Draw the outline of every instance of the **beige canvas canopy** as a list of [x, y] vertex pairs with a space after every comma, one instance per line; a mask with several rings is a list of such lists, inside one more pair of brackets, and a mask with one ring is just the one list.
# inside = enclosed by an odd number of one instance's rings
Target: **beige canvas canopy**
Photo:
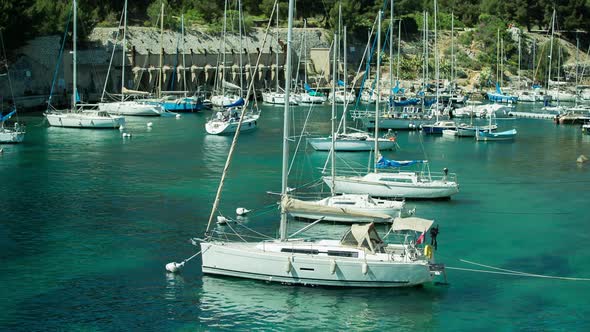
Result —
[[380, 250], [383, 242], [377, 232], [373, 223], [358, 225], [360, 224], [353, 224], [348, 232], [344, 236], [341, 241], [341, 244], [361, 248], [365, 248], [375, 252]]
[[434, 222], [433, 220], [423, 219], [424, 218], [412, 217], [402, 218], [396, 217], [392, 225], [392, 231], [412, 230], [418, 232], [425, 232], [431, 227]]
[[122, 93], [125, 94], [145, 95], [149, 95], [149, 93], [144, 91], [131, 90], [124, 87], [122, 89]]

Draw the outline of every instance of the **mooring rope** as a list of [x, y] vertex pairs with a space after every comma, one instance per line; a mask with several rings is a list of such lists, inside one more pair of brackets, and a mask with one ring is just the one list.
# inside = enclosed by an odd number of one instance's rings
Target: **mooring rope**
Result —
[[590, 278], [565, 277], [563, 276], [555, 276], [536, 274], [518, 271], [506, 269], [501, 268], [483, 264], [470, 261], [462, 259], [459, 259], [461, 262], [474, 265], [491, 269], [497, 271], [483, 270], [445, 266], [446, 269], [472, 272], [492, 274], [497, 274], [517, 276], [537, 278], [552, 279], [572, 281], [590, 281]]

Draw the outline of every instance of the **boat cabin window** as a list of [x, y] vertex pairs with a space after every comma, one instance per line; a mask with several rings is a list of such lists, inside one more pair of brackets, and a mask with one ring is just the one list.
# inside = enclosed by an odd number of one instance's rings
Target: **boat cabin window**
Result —
[[337, 205], [355, 205], [355, 202], [335, 202], [332, 204]]
[[318, 250], [312, 249], [304, 249], [286, 248], [282, 248], [281, 251], [282, 252], [296, 253], [305, 254], [317, 255], [319, 252]]
[[381, 178], [380, 181], [392, 182], [405, 183], [411, 183], [414, 181], [410, 178]]
[[328, 250], [328, 256], [348, 257], [358, 258], [358, 252], [346, 251], [342, 251]]

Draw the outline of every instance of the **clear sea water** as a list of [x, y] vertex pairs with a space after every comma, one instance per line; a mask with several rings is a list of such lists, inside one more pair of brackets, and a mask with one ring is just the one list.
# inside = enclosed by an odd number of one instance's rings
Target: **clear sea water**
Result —
[[[123, 140], [119, 131], [97, 131], [43, 127], [41, 115], [20, 117], [29, 125], [25, 144], [5, 146], [0, 158], [0, 331], [62, 330], [73, 331], [149, 330], [343, 330], [446, 331], [469, 330], [498, 331], [590, 331], [590, 281], [571, 281], [448, 270], [448, 286], [432, 285], [409, 289], [348, 289], [287, 286], [247, 280], [202, 276], [199, 256], [190, 262], [179, 276], [165, 273], [164, 264], [182, 260], [197, 252], [188, 239], [203, 235], [231, 138], [204, 135], [204, 124], [210, 113], [184, 115], [180, 118], [129, 118], [127, 131], [134, 135]], [[590, 231], [589, 202], [590, 164], [578, 165], [575, 159], [581, 154], [590, 155], [590, 136], [583, 136], [578, 126], [557, 126], [548, 120], [499, 119], [500, 128], [516, 128], [519, 133], [516, 142], [476, 142], [470, 139], [422, 136], [415, 132], [399, 132], [399, 151], [385, 153], [388, 157], [401, 159], [428, 158], [433, 171], [447, 167], [458, 175], [461, 191], [449, 201], [413, 202], [420, 217], [435, 219], [440, 226], [438, 260], [450, 267], [482, 269], [465, 263], [461, 259], [512, 270], [545, 275], [590, 278]], [[242, 135], [220, 208], [229, 217], [238, 206], [268, 212], [249, 216], [247, 223], [252, 228], [275, 236], [278, 227], [275, 197], [266, 193], [280, 190], [282, 107], [266, 107], [257, 131]], [[306, 148], [295, 163], [292, 182], [303, 182], [316, 177], [327, 155]], [[315, 110], [308, 131], [329, 133], [329, 106]], [[345, 230], [344, 226], [321, 225], [309, 232], [337, 237]], [[369, 154], [343, 154], [341, 158], [366, 165]], [[304, 120], [306, 108], [295, 108], [295, 124]], [[154, 122], [151, 131], [145, 125]]]

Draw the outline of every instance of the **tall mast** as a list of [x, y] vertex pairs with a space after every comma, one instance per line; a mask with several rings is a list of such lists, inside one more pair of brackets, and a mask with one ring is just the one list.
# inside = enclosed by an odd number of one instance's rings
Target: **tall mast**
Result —
[[397, 58], [396, 77], [396, 81], [400, 82], [400, 70], [401, 50], [401, 20], [399, 20], [398, 23], [398, 41]]
[[162, 1], [161, 8], [161, 14], [160, 23], [161, 27], [160, 38], [160, 45], [161, 51], [160, 49], [159, 66], [160, 70], [159, 81], [158, 94], [158, 98], [161, 98], [162, 89], [163, 77], [163, 55], [164, 51], [163, 42], [163, 32], [164, 26], [163, 22], [164, 16], [164, 4]]
[[225, 87], [224, 83], [225, 77], [226, 53], [226, 45], [227, 23], [227, 13], [228, 1], [230, 0], [225, 0], [224, 5], [224, 9], [223, 32], [223, 47], [221, 51], [222, 51], [222, 63], [221, 78], [219, 79], [218, 80], [221, 87], [222, 102], [222, 106], [224, 104], [225, 96]]
[[[290, 88], [291, 74], [291, 45], [293, 25], [293, 9], [295, 0], [289, 0], [288, 19], [287, 47], [286, 64], [285, 96], [284, 111], [283, 145], [282, 168], [282, 184], [281, 193], [283, 198], [287, 193], [288, 168], [289, 156], [289, 116], [290, 118], [289, 109]], [[280, 232], [280, 240], [283, 241], [287, 239], [287, 214], [283, 206], [281, 209]]]
[[550, 47], [549, 60], [548, 73], [547, 86], [547, 90], [549, 90], [550, 86], [551, 75], [552, 57], [553, 46], [554, 34], [554, 28], [555, 12], [555, 8], [553, 11], [551, 23], [551, 30]]
[[440, 108], [439, 101], [439, 80], [440, 76], [439, 69], [439, 60], [437, 40], [437, 10], [438, 12], [437, 5], [437, 0], [434, 0], [434, 46], [435, 68], [435, 76], [436, 84], [435, 82], [436, 102], [437, 107], [436, 110], [437, 119], [438, 121], [439, 106]]
[[73, 85], [72, 106], [72, 110], [75, 111], [78, 92], [77, 87], [77, 4], [76, 0], [74, 0], [73, 3]]
[[423, 40], [422, 39], [423, 45], [423, 52], [422, 81], [422, 91], [421, 102], [422, 110], [424, 110], [425, 104], [425, 100], [427, 89], [426, 83], [427, 71], [427, 42], [426, 38], [427, 30], [427, 12], [423, 10], [423, 28], [422, 32], [423, 32], [422, 36]]
[[126, 39], [127, 17], [127, 4], [128, 4], [127, 0], [125, 0], [124, 7], [124, 23], [123, 30], [122, 51], [122, 58], [121, 69], [122, 73], [121, 80], [121, 101], [124, 101], [124, 97], [123, 90], [125, 86], [125, 74], [126, 52]]
[[519, 29], [518, 40], [518, 84], [519, 90], [521, 87], [521, 33]]
[[182, 49], [182, 56], [183, 76], [183, 86], [184, 96], [186, 99], [187, 95], [187, 89], [186, 74], [185, 49], [184, 38], [185, 34], [184, 27], [184, 14], [182, 14], [181, 17], [181, 35], [182, 41], [181, 45]]
[[347, 68], [347, 28], [345, 25], [343, 28], [343, 59], [344, 63], [343, 65], [344, 73], [343, 77], [344, 83], [344, 108], [342, 118], [343, 116], [343, 133], [346, 133], [346, 112], [348, 105], [348, 95]]
[[499, 82], [500, 80], [499, 65], [500, 61], [499, 57], [500, 59], [500, 31], [501, 30], [497, 29], [497, 42], [496, 46], [497, 50], [496, 55], [496, 82]]
[[455, 16], [453, 12], [451, 12], [451, 97], [455, 89]]
[[[335, 193], [335, 153], [336, 135], [335, 130], [336, 108], [336, 102], [334, 101], [331, 106], [331, 142], [332, 144], [330, 153], [331, 165], [331, 180], [332, 184], [331, 189], [331, 194], [334, 195]], [[337, 54], [336, 50], [338, 46], [336, 42], [333, 43], [332, 56], [333, 59], [332, 64], [332, 85], [331, 90], [332, 96], [335, 96], [337, 75], [336, 73], [337, 69]], [[338, 40], [338, 30], [336, 30], [335, 35], [334, 41]]]
[[378, 142], [379, 134], [379, 117], [380, 85], [380, 69], [381, 47], [381, 29], [382, 11], [379, 11], [378, 15], [377, 34], [377, 41], [376, 78], [376, 90], [377, 96], [375, 105], [376, 109], [375, 114], [375, 129], [374, 156], [374, 171], [377, 172], [377, 165], [379, 158], [379, 146]]
[[[392, 39], [393, 33], [394, 10], [394, 1], [390, 0], [390, 17], [389, 32], [390, 36], [389, 41], [389, 81], [390, 85], [389, 92], [389, 102], [391, 103], [393, 102], [392, 97], [393, 81], [394, 83], [393, 76], [393, 37]], [[379, 96], [376, 97], [379, 98]]]
[[[275, 71], [276, 78], [276, 86], [275, 90], [278, 94], [279, 90], [279, 59], [278, 46], [277, 46], [277, 49], [275, 53], [276, 55], [276, 64], [275, 62], [276, 68], [275, 67], [276, 73]], [[279, 3], [277, 0], [276, 13], [276, 35], [277, 45], [278, 45], [279, 45], [278, 40], [279, 42]], [[285, 102], [289, 102], [286, 100], [285, 98]]]
[[501, 57], [500, 62], [501, 66], [500, 73], [501, 80], [500, 81], [500, 85], [503, 86], [503, 82], [504, 68], [503, 69], [504, 63], [504, 46], [503, 39], [500, 40], [501, 50]]
[[304, 81], [307, 85], [307, 43], [306, 24], [306, 19], [304, 19], [304, 34], [303, 32], [304, 40], [303, 47], [304, 65]]
[[240, 87], [240, 97], [242, 97], [244, 84], [243, 83], [243, 67], [244, 69], [243, 62], [243, 46], [242, 39], [243, 41], [242, 30], [242, 21], [243, 23], [242, 14], [242, 4], [241, 0], [239, 0], [238, 3], [238, 13], [239, 35], [239, 41], [240, 45], [239, 58], [239, 65]]

